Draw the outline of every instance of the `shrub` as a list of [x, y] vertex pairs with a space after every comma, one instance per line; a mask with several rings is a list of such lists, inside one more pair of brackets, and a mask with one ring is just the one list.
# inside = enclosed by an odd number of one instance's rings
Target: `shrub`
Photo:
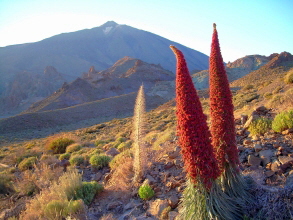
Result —
[[0, 174], [0, 194], [6, 195], [7, 194], [12, 191], [11, 180], [8, 176], [4, 174]]
[[82, 147], [80, 144], [76, 143], [69, 145], [66, 149], [66, 153], [72, 153], [80, 150]]
[[70, 157], [71, 156], [70, 153], [65, 153], [63, 154], [62, 154], [59, 156], [59, 160], [64, 160], [64, 159], [68, 160]]
[[121, 152], [122, 152], [130, 148], [131, 148], [132, 144], [132, 142], [130, 139], [129, 141], [123, 142], [118, 145], [117, 149]]
[[97, 140], [95, 143], [96, 146], [101, 146], [109, 142], [102, 140]]
[[270, 130], [272, 125], [272, 120], [262, 117], [256, 120], [251, 123], [248, 129], [251, 134], [254, 135], [262, 135]]
[[37, 159], [36, 157], [28, 157], [30, 158], [26, 158], [21, 161], [18, 166], [19, 169], [23, 171], [29, 169], [31, 169], [35, 163], [36, 163]]
[[110, 161], [109, 165], [111, 169], [115, 169], [116, 168], [120, 165], [124, 163], [127, 159], [125, 158], [132, 158], [133, 156], [132, 151], [130, 150], [126, 150], [121, 153], [117, 155]]
[[79, 212], [79, 211], [84, 209], [83, 203], [82, 200], [71, 201], [65, 200], [52, 200], [45, 206], [44, 211], [44, 217], [54, 220], [55, 219], [62, 219], [72, 214]]
[[78, 199], [82, 199], [86, 205], [89, 205], [92, 201], [96, 194], [97, 193], [101, 192], [103, 190], [103, 186], [102, 185], [97, 183], [96, 181], [91, 181], [93, 182], [82, 182], [82, 184], [80, 188], [76, 190], [76, 193], [73, 199], [75, 200]]
[[96, 168], [100, 168], [98, 169], [105, 167], [106, 165], [107, 167], [111, 159], [109, 156], [103, 155], [93, 155], [92, 157], [91, 155], [90, 161], [89, 161], [92, 166]]
[[291, 68], [287, 73], [284, 78], [284, 82], [287, 84], [292, 84], [293, 82], [293, 68]]
[[154, 190], [147, 184], [145, 184], [141, 186], [140, 187], [138, 191], [138, 194], [140, 198], [144, 200], [148, 200], [152, 198], [155, 194]]
[[69, 161], [71, 165], [73, 165], [78, 166], [84, 162], [84, 160], [83, 156], [75, 155], [76, 156], [72, 156]]
[[291, 111], [282, 112], [277, 115], [276, 116], [273, 121], [272, 124], [272, 129], [277, 132], [281, 132], [287, 129], [292, 128], [293, 128], [293, 110], [289, 110]]
[[75, 141], [71, 139], [65, 137], [62, 137], [58, 138], [54, 140], [49, 144], [48, 149], [53, 151], [54, 154], [58, 154], [65, 153], [66, 151], [67, 146], [68, 146], [74, 143]]

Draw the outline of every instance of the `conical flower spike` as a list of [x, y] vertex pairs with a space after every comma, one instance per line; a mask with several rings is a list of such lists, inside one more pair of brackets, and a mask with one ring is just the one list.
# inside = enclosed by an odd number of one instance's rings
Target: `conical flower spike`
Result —
[[203, 113], [200, 101], [190, 75], [182, 52], [173, 46], [170, 46], [175, 55], [177, 60], [176, 81], [176, 87], [177, 129], [177, 133], [179, 136], [179, 143], [181, 147], [181, 152], [183, 156], [185, 169], [193, 182], [201, 181], [207, 188], [211, 188], [211, 182], [219, 176], [219, 172], [215, 157], [214, 156], [210, 138], [210, 133], [206, 121], [206, 117]]
[[219, 162], [220, 169], [223, 171], [226, 160], [232, 167], [236, 167], [239, 163], [238, 155], [238, 151], [236, 145], [234, 118], [233, 113], [234, 109], [232, 101], [232, 95], [230, 89], [228, 80], [221, 53], [220, 49], [216, 24], [214, 24], [214, 28], [213, 33], [211, 49], [209, 73], [210, 95], [210, 107], [211, 123], [212, 143], [216, 151], [216, 156]]

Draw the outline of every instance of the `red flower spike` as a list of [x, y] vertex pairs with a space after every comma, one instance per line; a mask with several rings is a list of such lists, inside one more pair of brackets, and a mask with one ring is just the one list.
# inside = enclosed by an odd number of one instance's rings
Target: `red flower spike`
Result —
[[206, 121], [206, 117], [203, 113], [200, 101], [190, 75], [182, 52], [173, 46], [170, 46], [175, 55], [177, 60], [176, 81], [176, 95], [177, 133], [179, 136], [179, 143], [181, 147], [181, 152], [183, 156], [184, 164], [185, 169], [195, 184], [200, 179], [208, 189], [211, 187], [212, 181], [216, 179], [220, 174], [214, 154], [212, 144], [211, 146], [210, 133]]
[[233, 113], [234, 109], [232, 101], [232, 95], [230, 89], [228, 80], [221, 53], [219, 44], [218, 35], [216, 28], [216, 24], [214, 24], [214, 28], [212, 40], [210, 60], [209, 61], [209, 68], [210, 100], [211, 130], [212, 136], [212, 144], [214, 147], [216, 152], [216, 156], [219, 162], [219, 166], [221, 171], [224, 169], [224, 165], [226, 161], [235, 167], [239, 164], [238, 152], [236, 144], [235, 131], [234, 117]]

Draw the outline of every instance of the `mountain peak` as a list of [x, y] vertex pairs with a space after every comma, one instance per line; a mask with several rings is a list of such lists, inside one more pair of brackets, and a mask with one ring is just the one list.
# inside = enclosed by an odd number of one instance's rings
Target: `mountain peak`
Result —
[[117, 26], [118, 24], [114, 21], [108, 21], [102, 25], [100, 25], [104, 27], [113, 26]]

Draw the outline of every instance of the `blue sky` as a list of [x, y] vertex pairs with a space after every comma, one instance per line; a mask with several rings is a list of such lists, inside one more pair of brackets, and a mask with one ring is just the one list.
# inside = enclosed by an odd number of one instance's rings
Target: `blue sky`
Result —
[[87, 28], [97, 27], [110, 20], [154, 33], [209, 55], [213, 22], [217, 23], [217, 25], [223, 58], [225, 62], [232, 61], [243, 56], [255, 54], [268, 55], [285, 51], [293, 53], [293, 0], [287, 0], [183, 0], [78, 0], [0, 0], [0, 46], [4, 46], [38, 41], [60, 33], [76, 31]]

